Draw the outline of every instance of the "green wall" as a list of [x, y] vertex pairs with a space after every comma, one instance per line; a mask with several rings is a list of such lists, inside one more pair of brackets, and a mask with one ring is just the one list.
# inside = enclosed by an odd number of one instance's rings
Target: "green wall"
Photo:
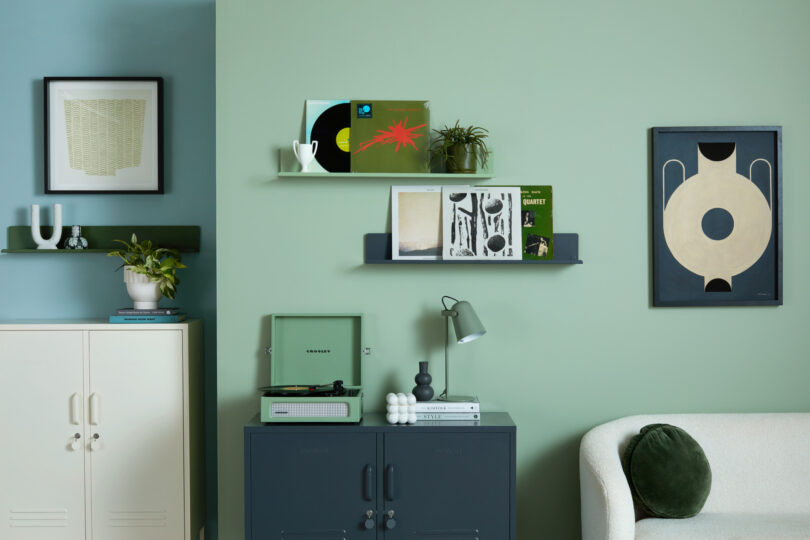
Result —
[[[419, 360], [431, 359], [437, 387], [441, 387], [443, 325], [439, 298], [445, 293], [472, 301], [489, 332], [483, 339], [454, 349], [456, 390], [477, 393], [486, 409], [510, 411], [518, 426], [518, 531], [521, 538], [573, 539], [579, 537], [578, 441], [590, 427], [623, 415], [652, 412], [809, 410], [810, 299], [807, 201], [810, 197], [805, 158], [810, 142], [810, 1], [616, 1], [446, 0], [317, 2], [230, 0], [217, 5], [217, 216], [219, 469], [221, 538], [243, 537], [242, 425], [258, 411], [257, 387], [268, 383], [268, 314], [276, 312], [365, 312], [367, 344], [375, 350], [365, 363], [366, 410], [381, 410], [385, 391], [410, 389]], [[390, 230], [390, 180], [278, 179], [277, 150], [300, 138], [305, 98], [430, 98], [433, 127], [460, 120], [489, 127], [497, 154], [495, 184], [553, 184], [556, 231], [580, 233], [582, 265], [555, 267], [489, 266], [363, 266], [363, 234]], [[784, 129], [784, 306], [772, 308], [651, 308], [649, 127], [674, 125], [782, 125]]]

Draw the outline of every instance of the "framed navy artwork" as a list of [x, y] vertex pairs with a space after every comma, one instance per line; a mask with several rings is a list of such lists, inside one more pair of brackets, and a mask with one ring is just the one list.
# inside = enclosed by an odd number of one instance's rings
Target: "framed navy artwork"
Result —
[[653, 306], [729, 306], [782, 305], [782, 178], [781, 127], [771, 127], [657, 127], [652, 129], [652, 184]]

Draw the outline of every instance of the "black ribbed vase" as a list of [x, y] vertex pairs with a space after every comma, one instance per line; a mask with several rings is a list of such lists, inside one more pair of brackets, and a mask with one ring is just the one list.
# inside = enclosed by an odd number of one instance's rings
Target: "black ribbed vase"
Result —
[[419, 372], [414, 379], [417, 384], [412, 391], [417, 401], [430, 401], [434, 395], [434, 391], [430, 384], [432, 382], [432, 378], [428, 371], [428, 361], [419, 361]]

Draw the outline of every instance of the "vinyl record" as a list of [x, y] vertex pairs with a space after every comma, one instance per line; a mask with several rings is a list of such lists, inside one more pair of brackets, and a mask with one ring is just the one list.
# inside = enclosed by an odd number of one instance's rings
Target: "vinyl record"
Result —
[[297, 396], [341, 396], [347, 394], [342, 380], [338, 380], [332, 383], [324, 385], [284, 385], [263, 387], [264, 396], [274, 396], [278, 397]]
[[320, 114], [313, 124], [310, 139], [318, 141], [318, 147], [315, 158], [324, 169], [330, 172], [350, 172], [349, 136], [350, 124], [350, 105], [346, 102], [330, 107]]

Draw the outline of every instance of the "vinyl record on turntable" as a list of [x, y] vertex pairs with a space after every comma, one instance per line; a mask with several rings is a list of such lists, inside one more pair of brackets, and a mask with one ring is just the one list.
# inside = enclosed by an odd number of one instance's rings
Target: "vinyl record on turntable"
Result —
[[329, 172], [349, 172], [350, 168], [349, 136], [350, 132], [350, 107], [348, 101], [336, 100], [307, 100], [307, 142], [317, 140], [319, 145], [315, 157], [318, 164], [325, 170]]
[[331, 397], [344, 395], [347, 393], [342, 380], [337, 380], [332, 383], [320, 385], [275, 385], [262, 388], [265, 396], [283, 397], [296, 396], [327, 396]]
[[310, 395], [312, 387], [308, 386], [272, 386], [266, 388], [267, 393], [273, 395], [281, 396], [304, 395]]

